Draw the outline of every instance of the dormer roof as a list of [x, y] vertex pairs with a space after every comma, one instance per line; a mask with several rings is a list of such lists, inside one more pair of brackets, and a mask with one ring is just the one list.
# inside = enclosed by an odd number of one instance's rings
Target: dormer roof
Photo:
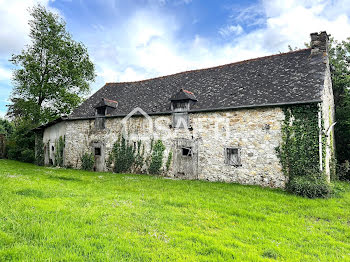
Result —
[[181, 89], [174, 95], [170, 98], [171, 101], [188, 100], [197, 101], [197, 100], [194, 94], [191, 92], [182, 88], [183, 89]]
[[100, 102], [96, 105], [95, 104], [94, 108], [106, 107], [117, 108], [118, 104], [118, 102], [116, 101], [104, 98], [102, 98]]

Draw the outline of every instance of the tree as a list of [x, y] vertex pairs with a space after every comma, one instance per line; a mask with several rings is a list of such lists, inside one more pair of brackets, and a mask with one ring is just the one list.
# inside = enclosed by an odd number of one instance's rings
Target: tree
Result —
[[331, 41], [331, 46], [329, 53], [331, 67], [332, 81], [335, 105], [336, 117], [337, 124], [336, 124], [335, 128], [336, 150], [338, 163], [342, 163], [350, 159], [350, 94], [349, 90], [350, 86], [350, 37], [345, 41], [338, 42], [333, 39]]
[[13, 132], [14, 128], [13, 124], [9, 121], [5, 119], [1, 119], [0, 117], [0, 134], [6, 134], [4, 135], [8, 138]]
[[29, 10], [33, 19], [29, 20], [31, 42], [19, 55], [12, 55], [11, 62], [19, 68], [14, 71], [13, 78], [14, 88], [11, 95], [8, 115], [11, 117], [31, 120], [31, 125], [34, 126], [48, 122], [64, 114], [68, 114], [77, 106], [82, 102], [82, 96], [88, 94], [89, 90], [89, 82], [94, 81], [95, 75], [94, 65], [90, 60], [86, 47], [81, 43], [73, 40], [71, 35], [66, 30], [66, 24], [59, 16], [47, 10], [42, 5], [38, 5]]

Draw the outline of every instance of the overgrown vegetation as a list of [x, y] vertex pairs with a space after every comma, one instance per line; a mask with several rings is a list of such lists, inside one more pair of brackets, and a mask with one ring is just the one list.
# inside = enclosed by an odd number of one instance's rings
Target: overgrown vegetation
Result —
[[169, 171], [170, 166], [172, 161], [172, 157], [173, 155], [172, 151], [169, 151], [169, 152], [166, 164], [166, 171]]
[[[319, 169], [320, 164], [319, 159], [319, 138], [318, 115], [319, 109], [317, 104], [312, 104], [308, 105], [302, 105], [286, 107], [283, 108], [285, 118], [282, 127], [282, 144], [276, 149], [282, 165], [284, 173], [289, 179], [286, 189], [295, 194], [311, 198], [318, 197], [325, 197], [329, 196], [331, 188], [324, 175]], [[326, 149], [326, 144], [325, 137], [323, 139], [323, 149]], [[323, 155], [325, 158], [325, 152], [324, 150]]]
[[149, 168], [149, 173], [152, 174], [159, 174], [161, 170], [161, 168], [163, 164], [163, 156], [165, 148], [161, 140], [157, 140], [154, 145], [152, 150], [152, 154], [151, 161]]
[[[335, 127], [336, 156], [339, 165], [344, 165], [345, 161], [350, 161], [350, 93], [349, 89], [350, 85], [350, 37], [345, 41], [338, 42], [332, 39], [329, 54], [331, 69], [332, 83], [334, 96], [336, 116], [337, 123]], [[338, 175], [340, 179], [350, 179], [349, 169], [345, 174]]]
[[199, 181], [170, 180], [155, 176], [88, 172], [79, 170], [47, 168], [8, 160], [0, 160], [0, 261], [255, 261], [307, 261], [347, 261], [350, 252], [349, 237], [350, 231], [348, 223], [350, 215], [350, 185], [341, 181], [336, 184], [344, 189], [337, 197], [326, 199], [313, 199], [303, 198], [286, 193], [281, 190], [234, 184]]
[[40, 165], [38, 166], [43, 166], [44, 164], [44, 148], [43, 137], [42, 133], [37, 133], [35, 139], [35, 164]]
[[[150, 152], [146, 154], [144, 145], [142, 141], [132, 142], [128, 140], [123, 137], [121, 137], [114, 143], [112, 151], [109, 157], [107, 162], [107, 166], [111, 167], [113, 164], [113, 171], [117, 173], [141, 173], [145, 171], [152, 174], [159, 174], [163, 165], [163, 155], [165, 148], [162, 141], [158, 139], [155, 143], [152, 139], [151, 141]], [[167, 166], [167, 171], [169, 168]], [[170, 161], [169, 164], [170, 167]]]
[[114, 169], [113, 167], [114, 172], [118, 173], [129, 172], [131, 171], [131, 168], [135, 161], [135, 149], [133, 145], [127, 140], [123, 137], [121, 137], [114, 143], [112, 151], [112, 160], [114, 164]]
[[60, 136], [56, 142], [55, 140], [55, 149], [56, 147], [55, 156], [55, 165], [61, 167], [63, 167], [64, 159], [64, 153], [65, 141], [65, 137]]
[[293, 177], [289, 183], [287, 185], [286, 189], [291, 192], [292, 192], [297, 195], [310, 198], [321, 197], [325, 198], [330, 196], [332, 192], [332, 189], [330, 184], [326, 181], [325, 176], [321, 174], [321, 175], [316, 172], [315, 173], [317, 174], [305, 174], [307, 175]]
[[21, 161], [23, 162], [34, 163], [35, 159], [35, 133], [27, 127], [31, 125], [26, 121], [21, 121], [16, 125], [14, 130], [12, 134], [9, 138], [7, 142], [7, 155], [9, 159]]
[[84, 153], [81, 158], [81, 169], [83, 170], [92, 171], [94, 167], [95, 162], [94, 157], [92, 153]]

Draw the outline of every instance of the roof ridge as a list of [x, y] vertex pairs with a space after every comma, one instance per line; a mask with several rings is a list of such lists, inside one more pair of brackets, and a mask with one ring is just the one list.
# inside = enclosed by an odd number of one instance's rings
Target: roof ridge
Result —
[[232, 65], [241, 64], [253, 61], [280, 56], [291, 54], [303, 51], [310, 50], [312, 49], [310, 48], [303, 48], [305, 49], [301, 49], [282, 53], [270, 55], [254, 58], [239, 61], [216, 66], [198, 69], [189, 70], [171, 74], [156, 77], [140, 80], [133, 81], [115, 82], [106, 82], [105, 86], [107, 86], [113, 84], [119, 84], [136, 83], [140, 83], [152, 80], [165, 78], [171, 76], [173, 76], [186, 73], [202, 71], [213, 69], [220, 68]]

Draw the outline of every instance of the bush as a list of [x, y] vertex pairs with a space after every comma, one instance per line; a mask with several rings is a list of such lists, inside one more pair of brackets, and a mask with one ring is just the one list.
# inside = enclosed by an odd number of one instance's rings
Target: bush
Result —
[[93, 171], [94, 165], [94, 157], [92, 153], [88, 154], [90, 153], [84, 153], [82, 157], [81, 158], [82, 166], [81, 164], [81, 169], [89, 171]]
[[34, 163], [35, 159], [35, 154], [34, 150], [29, 149], [25, 149], [25, 150], [21, 152], [21, 155], [20, 160], [23, 162]]
[[350, 168], [350, 164], [348, 160], [345, 161], [345, 162], [339, 165], [337, 165], [337, 177], [342, 180], [348, 180], [350, 176], [349, 175]]
[[10, 136], [7, 142], [7, 156], [9, 159], [21, 161], [26, 162], [34, 163], [35, 159], [35, 134], [32, 130], [30, 124], [23, 122], [16, 126], [14, 131]]
[[157, 140], [153, 148], [151, 159], [151, 161], [149, 169], [149, 173], [152, 174], [159, 174], [163, 163], [163, 155], [165, 148], [161, 140]]
[[114, 163], [114, 171], [115, 173], [119, 173], [130, 172], [133, 164], [135, 160], [135, 151], [134, 146], [130, 145], [130, 141], [126, 140], [123, 136], [114, 143], [112, 151], [112, 156]]
[[323, 175], [307, 175], [303, 176], [297, 176], [291, 179], [287, 185], [287, 190], [292, 193], [301, 196], [311, 198], [324, 198], [329, 197], [332, 191], [331, 185], [327, 182]]

